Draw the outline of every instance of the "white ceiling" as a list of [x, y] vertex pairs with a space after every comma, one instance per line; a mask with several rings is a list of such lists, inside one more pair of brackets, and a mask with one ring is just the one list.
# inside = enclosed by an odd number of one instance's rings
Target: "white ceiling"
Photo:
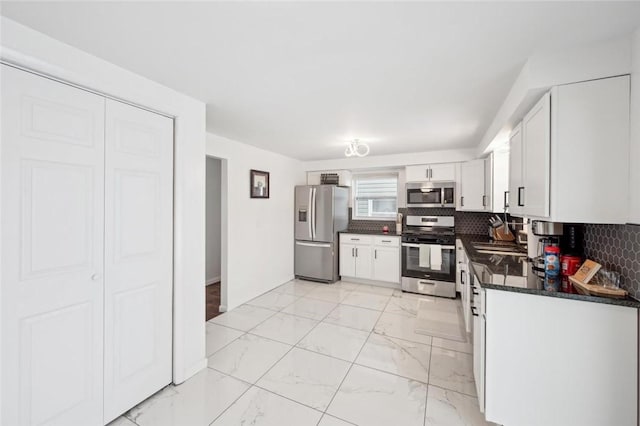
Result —
[[527, 58], [536, 53], [624, 36], [640, 25], [640, 2], [538, 2], [484, 3], [441, 2], [418, 3], [342, 2], [299, 3], [231, 2], [53, 3], [3, 2], [1, 14], [102, 58], [206, 102], [208, 131], [303, 160], [342, 158], [347, 139], [356, 138], [370, 142], [372, 155], [476, 147]]

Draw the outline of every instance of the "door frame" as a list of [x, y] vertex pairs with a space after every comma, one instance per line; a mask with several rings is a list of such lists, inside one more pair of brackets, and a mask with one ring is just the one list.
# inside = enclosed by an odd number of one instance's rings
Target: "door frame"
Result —
[[220, 313], [228, 311], [227, 295], [228, 287], [228, 197], [228, 159], [220, 156], [205, 154], [205, 163], [207, 158], [219, 160], [221, 165], [220, 188], [221, 193], [220, 210], [220, 239], [220, 263], [221, 267], [220, 284], [220, 302], [219, 309]]
[[173, 335], [172, 372], [173, 382], [179, 384], [206, 367], [204, 311], [205, 307], [203, 287], [204, 278], [204, 200], [206, 121], [206, 107], [204, 103], [56, 40], [4, 17], [0, 17], [0, 24], [3, 29], [3, 37], [0, 41], [0, 62], [5, 64], [157, 113], [174, 118], [174, 155], [173, 288]]

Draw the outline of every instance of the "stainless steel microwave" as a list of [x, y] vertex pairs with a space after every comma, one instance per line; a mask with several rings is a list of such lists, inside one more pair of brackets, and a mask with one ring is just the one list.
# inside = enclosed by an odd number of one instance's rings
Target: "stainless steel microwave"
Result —
[[421, 183], [406, 183], [407, 196], [406, 200], [408, 208], [415, 207], [455, 207], [455, 182], [425, 182]]

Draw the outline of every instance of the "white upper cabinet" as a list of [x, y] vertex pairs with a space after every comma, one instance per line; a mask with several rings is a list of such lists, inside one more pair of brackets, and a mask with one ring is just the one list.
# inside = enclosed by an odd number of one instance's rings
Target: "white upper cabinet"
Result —
[[441, 164], [406, 166], [406, 181], [409, 182], [443, 181], [456, 181], [455, 163], [445, 163]]
[[430, 181], [455, 181], [456, 177], [455, 172], [455, 164], [451, 163], [446, 163], [442, 164], [436, 164], [430, 165]]
[[509, 183], [509, 165], [510, 155], [508, 149], [494, 151], [491, 155], [492, 159], [491, 166], [491, 198], [489, 208], [495, 213], [504, 213], [506, 205], [508, 201]]
[[461, 167], [460, 190], [460, 199], [458, 211], [485, 211], [486, 207], [485, 180], [485, 159], [479, 159], [462, 163]]
[[493, 153], [492, 153], [484, 159], [484, 192], [482, 200], [483, 206], [485, 211], [492, 212], [493, 210], [493, 178], [494, 160]]
[[629, 184], [630, 120], [629, 108], [630, 76], [621, 76], [558, 86], [545, 95], [523, 119], [521, 131], [523, 145], [520, 150], [520, 133], [517, 127], [511, 135], [510, 213], [550, 221], [573, 223], [626, 223], [628, 215]]
[[510, 136], [509, 141], [510, 148], [509, 155], [509, 173], [508, 177], [509, 205], [509, 212], [513, 215], [519, 215], [523, 213], [523, 203], [522, 192], [524, 188], [523, 181], [523, 144], [521, 124], [518, 124], [513, 130]]
[[551, 105], [550, 93], [546, 93], [542, 98], [524, 118], [522, 124], [523, 139], [524, 179], [523, 201], [527, 215], [543, 218], [548, 218], [550, 211], [550, 181], [551, 123], [550, 109]]

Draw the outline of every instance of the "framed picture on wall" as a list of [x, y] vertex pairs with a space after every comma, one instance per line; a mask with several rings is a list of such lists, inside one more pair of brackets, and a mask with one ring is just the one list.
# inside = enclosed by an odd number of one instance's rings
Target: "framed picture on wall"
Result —
[[269, 172], [261, 171], [252, 169], [250, 172], [250, 198], [269, 198]]

